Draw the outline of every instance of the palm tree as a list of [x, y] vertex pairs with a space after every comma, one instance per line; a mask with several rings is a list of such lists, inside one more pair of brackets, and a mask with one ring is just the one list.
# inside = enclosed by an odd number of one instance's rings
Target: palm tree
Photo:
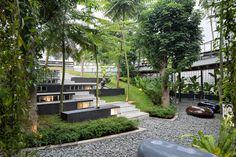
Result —
[[[210, 22], [210, 25], [212, 37], [213, 42], [215, 39], [214, 35], [213, 20], [213, 9], [212, 4], [216, 1], [214, 0], [200, 0], [199, 3], [199, 4], [205, 11], [206, 16], [209, 18]], [[212, 45], [212, 50], [214, 50], [214, 45]]]
[[[127, 86], [126, 97], [126, 101], [130, 100], [129, 99], [129, 87], [130, 77], [129, 66], [126, 49], [125, 40], [125, 22], [127, 19], [128, 18], [132, 18], [136, 16], [140, 7], [141, 2], [139, 1], [141, 0], [109, 0], [109, 8], [105, 14], [112, 18], [113, 21], [121, 21], [121, 52], [123, 52], [125, 56], [126, 65], [127, 71]], [[120, 71], [119, 68], [119, 63], [118, 66], [118, 71]], [[118, 78], [119, 80], [119, 75], [121, 74], [118, 74]]]

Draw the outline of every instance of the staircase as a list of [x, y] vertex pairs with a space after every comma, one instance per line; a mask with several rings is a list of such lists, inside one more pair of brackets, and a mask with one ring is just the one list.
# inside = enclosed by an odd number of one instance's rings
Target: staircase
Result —
[[149, 114], [144, 112], [141, 112], [139, 108], [138, 110], [135, 106], [135, 105], [130, 104], [127, 102], [113, 102], [109, 103], [106, 103], [106, 105], [113, 105], [120, 106], [120, 113], [116, 116], [121, 117], [125, 117], [129, 119], [143, 118], [148, 117], [149, 117]]
[[[141, 112], [139, 108], [138, 110], [135, 106], [135, 105], [130, 104], [127, 102], [112, 102], [106, 103], [106, 101], [102, 100], [99, 97], [99, 105], [111, 105], [120, 106], [120, 113], [116, 116], [121, 117], [125, 117], [129, 119], [140, 118], [149, 117], [149, 114], [144, 112]], [[89, 92], [88, 91], [84, 91], [82, 92], [75, 92], [75, 94], [72, 99], [79, 100], [92, 100], [92, 102], [90, 102], [90, 106], [96, 106], [96, 98], [93, 94], [89, 94]]]

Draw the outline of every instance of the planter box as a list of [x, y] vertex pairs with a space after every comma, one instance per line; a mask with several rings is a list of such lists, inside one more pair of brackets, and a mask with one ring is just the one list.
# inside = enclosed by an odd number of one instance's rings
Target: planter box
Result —
[[[213, 95], [204, 95], [203, 97], [204, 99], [213, 100], [217, 100], [218, 102], [219, 98], [220, 97]], [[189, 94], [181, 93], [181, 97], [184, 98], [194, 99], [194, 94]], [[199, 94], [195, 94], [195, 98], [198, 99], [202, 98], [201, 97], [201, 95]], [[176, 93], [177, 97], [179, 97], [179, 93]]]
[[69, 122], [79, 122], [87, 120], [93, 120], [101, 118], [105, 118], [111, 116], [111, 111], [112, 109], [116, 109], [120, 108], [119, 106], [107, 105], [103, 105], [105, 106], [100, 106], [99, 110], [94, 107], [89, 108], [85, 109], [76, 110], [70, 111], [66, 111], [61, 113], [61, 118], [66, 121]]
[[[77, 77], [73, 77], [72, 76], [71, 81], [74, 81], [76, 83], [96, 83], [96, 78], [91, 78]], [[99, 84], [101, 82], [102, 78], [99, 78]]]
[[[124, 95], [125, 93], [125, 89], [123, 88], [116, 88], [112, 89], [99, 89], [99, 90], [100, 95], [98, 96], [109, 96]], [[96, 95], [96, 90], [89, 90], [89, 93], [92, 94]]]
[[[65, 84], [64, 87], [64, 92], [71, 92], [87, 90], [91, 89], [95, 89], [96, 87], [96, 83], [71, 83], [73, 84], [69, 83], [71, 84]], [[61, 88], [61, 85], [59, 84], [38, 84], [37, 86], [38, 90], [37, 88], [37, 93], [47, 93], [60, 92]]]
[[[51, 102], [43, 102], [37, 103], [37, 111], [39, 115], [45, 115], [58, 114], [59, 112], [60, 101], [53, 101]], [[77, 103], [80, 102], [89, 102], [94, 100], [85, 100], [81, 101], [75, 100], [65, 100], [63, 104], [64, 104], [63, 107], [63, 111], [66, 111], [77, 110]]]

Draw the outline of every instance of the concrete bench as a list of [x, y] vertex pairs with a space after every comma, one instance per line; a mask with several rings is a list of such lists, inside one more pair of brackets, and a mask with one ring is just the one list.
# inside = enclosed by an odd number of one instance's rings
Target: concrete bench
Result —
[[[54, 92], [50, 93], [37, 93], [37, 102], [46, 102], [55, 101], [59, 101], [60, 99], [60, 92]], [[75, 92], [63, 92], [63, 96], [64, 96], [63, 100], [71, 100], [73, 95], [75, 95]]]
[[146, 140], [139, 146], [137, 156], [140, 157], [216, 157], [218, 156], [208, 153], [204, 152], [200, 150], [194, 148], [190, 148], [185, 146], [174, 143], [163, 141], [156, 139], [150, 139]]
[[89, 108], [85, 109], [75, 110], [62, 112], [61, 115], [62, 119], [68, 122], [79, 122], [87, 120], [93, 120], [101, 118], [105, 118], [111, 116], [112, 114], [112, 109], [117, 109], [121, 108], [119, 106], [111, 105], [103, 105], [102, 107], [101, 105], [99, 109], [97, 109], [94, 107]]
[[[39, 115], [43, 115], [58, 114], [59, 112], [60, 101], [52, 101], [50, 102], [41, 102], [37, 103], [38, 113]], [[94, 100], [90, 99], [85, 99], [81, 100], [64, 100], [63, 103], [63, 111], [67, 111], [76, 110], [78, 109], [78, 103], [81, 102], [91, 102]]]

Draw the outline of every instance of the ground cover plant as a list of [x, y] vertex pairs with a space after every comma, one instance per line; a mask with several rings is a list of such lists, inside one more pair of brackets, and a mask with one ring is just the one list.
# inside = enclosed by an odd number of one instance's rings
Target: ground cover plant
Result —
[[127, 118], [121, 117], [114, 117], [89, 121], [74, 123], [68, 123], [63, 121], [56, 115], [51, 115], [49, 116], [40, 116], [39, 119], [39, 129], [37, 133], [26, 135], [26, 139], [27, 147], [36, 147], [41, 146], [61, 144], [65, 143], [72, 142], [89, 139], [96, 138], [109, 135], [116, 134], [133, 130], [137, 129], [138, 125], [138, 121], [134, 120], [128, 120]]

